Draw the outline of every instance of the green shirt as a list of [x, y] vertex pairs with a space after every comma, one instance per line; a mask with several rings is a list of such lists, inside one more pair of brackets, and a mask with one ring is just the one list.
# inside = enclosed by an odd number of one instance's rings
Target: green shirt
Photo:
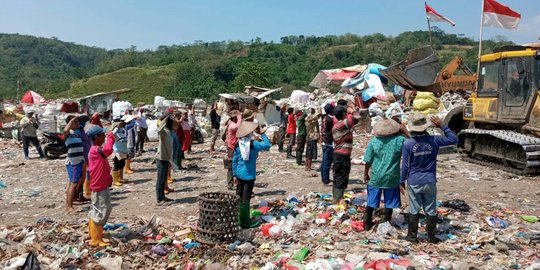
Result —
[[384, 137], [378, 136], [370, 139], [366, 152], [363, 159], [367, 163], [371, 165], [371, 168], [369, 185], [378, 188], [395, 188], [399, 186], [400, 182], [400, 164], [401, 160], [402, 146], [406, 138], [401, 135], [394, 135], [392, 136]]
[[303, 135], [307, 135], [307, 129], [305, 121], [307, 116], [307, 113], [304, 111], [302, 115], [298, 118], [296, 122], [297, 128], [298, 129], [297, 136]]

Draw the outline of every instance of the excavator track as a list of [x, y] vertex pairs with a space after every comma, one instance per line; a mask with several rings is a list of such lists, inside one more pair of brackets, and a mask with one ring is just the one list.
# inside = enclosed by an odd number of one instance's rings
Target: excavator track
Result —
[[473, 163], [492, 167], [516, 174], [525, 175], [540, 174], [540, 139], [535, 137], [507, 130], [464, 129], [459, 133], [461, 152], [467, 154], [462, 159]]

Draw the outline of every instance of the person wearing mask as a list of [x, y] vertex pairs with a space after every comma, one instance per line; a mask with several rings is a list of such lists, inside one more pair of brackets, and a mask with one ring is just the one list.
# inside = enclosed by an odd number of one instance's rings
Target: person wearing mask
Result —
[[236, 194], [240, 197], [239, 212], [239, 222], [241, 227], [246, 229], [251, 228], [258, 227], [261, 223], [250, 221], [250, 201], [253, 191], [254, 185], [256, 178], [256, 162], [260, 151], [268, 150], [271, 146], [269, 139], [264, 133], [266, 128], [262, 128], [256, 123], [248, 121], [243, 121], [237, 129], [236, 136], [238, 140], [235, 145], [232, 166], [234, 183], [236, 186]]
[[238, 110], [231, 110], [229, 113], [229, 119], [226, 125], [226, 137], [225, 142], [227, 149], [227, 188], [230, 190], [234, 190], [233, 173], [233, 169], [232, 164], [235, 146], [238, 140], [236, 136], [237, 131], [242, 121], [242, 116]]
[[65, 138], [65, 143], [67, 150], [67, 155], [65, 163], [68, 176], [69, 184], [66, 193], [66, 210], [69, 212], [74, 210], [73, 204], [76, 194], [76, 188], [82, 177], [83, 171], [83, 165], [85, 161], [84, 152], [84, 147], [80, 132], [80, 124], [78, 119], [79, 118], [73, 115], [69, 115], [66, 119], [67, 124], [63, 131]]
[[279, 152], [284, 152], [284, 144], [286, 133], [288, 119], [287, 118], [287, 105], [286, 103], [281, 106], [276, 108], [280, 111], [280, 123], [279, 127], [278, 144], [278, 148]]
[[37, 137], [37, 130], [39, 127], [40, 123], [36, 115], [34, 118], [34, 111], [28, 111], [25, 117], [20, 120], [21, 131], [23, 143], [23, 147], [24, 159], [29, 160], [29, 144], [31, 143], [34, 145], [40, 156], [43, 160], [45, 158], [44, 154]]
[[337, 122], [333, 114], [334, 108], [333, 104], [327, 103], [324, 108], [326, 114], [323, 118], [321, 126], [322, 138], [322, 152], [321, 175], [321, 179], [324, 185], [329, 185], [331, 181], [330, 178], [330, 170], [332, 165], [334, 148], [333, 147], [333, 141], [332, 130], [335, 122]]
[[[427, 217], [426, 228], [429, 243], [438, 243], [440, 240], [435, 237], [437, 228], [437, 213], [436, 209], [437, 199], [436, 175], [437, 159], [438, 152], [440, 147], [452, 145], [459, 143], [459, 140], [455, 133], [446, 126], [443, 126], [441, 119], [437, 116], [433, 116], [429, 119], [423, 114], [411, 114], [408, 120], [408, 126], [411, 136], [404, 143], [402, 149], [401, 188], [403, 193], [407, 190], [409, 202], [408, 231], [405, 240], [412, 242], [417, 242], [419, 215], [420, 209], [423, 209]], [[444, 131], [445, 136], [432, 136], [425, 131], [433, 124]]]
[[137, 135], [136, 138], [137, 138], [136, 145], [136, 150], [139, 156], [144, 152], [144, 144], [147, 137], [147, 133], [148, 127], [145, 115], [144, 114], [144, 108], [140, 108], [137, 115], [135, 117]]
[[215, 152], [215, 147], [216, 141], [218, 138], [220, 134], [220, 126], [221, 118], [217, 112], [217, 102], [214, 102], [211, 108], [210, 115], [210, 116], [212, 131], [212, 135], [210, 148], [209, 152]]
[[89, 215], [89, 228], [90, 240], [88, 244], [95, 247], [105, 247], [111, 245], [103, 240], [103, 236], [104, 226], [107, 222], [112, 211], [111, 197], [109, 187], [112, 181], [111, 171], [108, 158], [113, 152], [113, 145], [115, 142], [115, 135], [110, 131], [106, 137], [106, 130], [94, 124], [88, 131], [87, 134], [93, 144], [90, 149], [89, 154], [89, 165], [90, 179], [91, 199], [92, 203]]
[[287, 148], [287, 154], [286, 158], [289, 159], [293, 159], [296, 157], [292, 155], [292, 149], [295, 144], [296, 140], [296, 118], [294, 112], [294, 108], [290, 107], [287, 110], [288, 115], [287, 130], [287, 134], [289, 142]]
[[165, 197], [165, 187], [167, 179], [167, 176], [170, 164], [173, 160], [173, 139], [170, 133], [171, 133], [173, 126], [173, 120], [170, 113], [166, 113], [160, 120], [160, 124], [158, 128], [159, 143], [158, 150], [156, 158], [157, 172], [156, 190], [157, 204], [160, 205], [165, 205], [174, 200]]
[[334, 126], [332, 130], [333, 140], [334, 138], [333, 168], [334, 172], [333, 195], [334, 204], [340, 203], [343, 198], [345, 190], [346, 190], [349, 182], [349, 176], [351, 168], [351, 156], [353, 144], [353, 128], [360, 120], [360, 116], [358, 112], [351, 112], [352, 117], [347, 117], [347, 107], [339, 105], [334, 110], [334, 114], [338, 121]]

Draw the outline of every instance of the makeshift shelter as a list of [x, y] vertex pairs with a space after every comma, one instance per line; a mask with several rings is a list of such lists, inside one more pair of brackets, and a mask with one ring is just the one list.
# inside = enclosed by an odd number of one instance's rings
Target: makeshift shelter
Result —
[[118, 90], [109, 92], [102, 92], [87, 96], [79, 98], [78, 100], [81, 106], [81, 110], [87, 114], [91, 114], [95, 112], [103, 113], [112, 110], [112, 106], [115, 101], [119, 96], [121, 94], [132, 91], [128, 88]]
[[357, 65], [349, 67], [341, 68], [325, 70], [320, 70], [313, 80], [308, 84], [313, 87], [320, 88], [326, 87], [329, 83], [337, 84], [341, 84], [345, 80], [353, 77], [364, 71], [367, 67], [367, 65]]
[[31, 90], [28, 90], [23, 96], [21, 100], [21, 103], [38, 104], [43, 103], [46, 101], [44, 97], [43, 97], [37, 93]]

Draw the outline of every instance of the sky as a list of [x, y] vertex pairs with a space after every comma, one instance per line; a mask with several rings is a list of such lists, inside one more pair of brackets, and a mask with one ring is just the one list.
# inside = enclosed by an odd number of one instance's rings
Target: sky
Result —
[[[155, 49], [161, 45], [168, 45], [190, 43], [200, 40], [208, 42], [236, 40], [249, 41], [258, 37], [265, 41], [279, 42], [280, 37], [291, 35], [338, 35], [348, 33], [363, 35], [378, 33], [395, 36], [406, 31], [427, 30], [427, 26], [423, 0], [353, 0], [349, 1], [293, 0], [149, 0], [94, 0], [90, 1], [76, 0], [0, 0], [0, 33], [15, 33], [45, 37], [55, 37], [63, 41], [109, 49], [128, 48], [135, 45], [138, 50]], [[460, 34], [478, 41], [482, 0], [431, 0], [427, 2], [438, 12], [456, 22], [455, 28], [446, 23], [432, 23], [436, 26], [448, 33]], [[540, 35], [540, 0], [497, 0], [522, 14], [522, 18], [518, 30], [512, 30], [484, 27], [484, 40], [501, 35], [518, 44], [534, 42], [538, 42]]]

